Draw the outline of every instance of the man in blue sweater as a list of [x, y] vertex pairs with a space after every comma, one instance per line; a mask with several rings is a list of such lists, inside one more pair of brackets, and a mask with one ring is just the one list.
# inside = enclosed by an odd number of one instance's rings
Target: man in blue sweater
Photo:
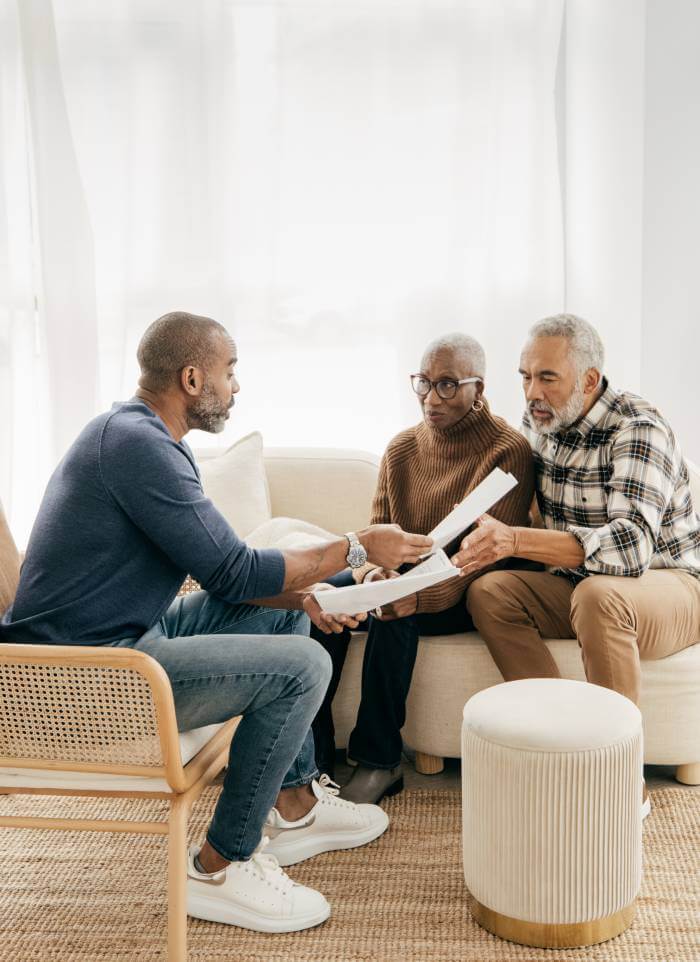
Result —
[[[354, 617], [324, 615], [309, 588], [350, 564], [356, 567], [368, 560], [389, 570], [418, 559], [432, 543], [426, 537], [404, 533], [396, 525], [377, 525], [313, 548], [280, 551], [248, 549], [203, 493], [196, 463], [183, 437], [192, 428], [221, 432], [239, 389], [235, 376], [236, 346], [223, 326], [210, 319], [175, 311], [150, 325], [137, 350], [142, 375], [135, 396], [87, 424], [51, 477], [29, 543], [16, 597], [0, 622], [0, 640], [27, 643], [126, 646], [147, 653], [163, 665], [171, 681], [180, 731], [243, 717], [233, 739], [224, 786], [202, 848], [189, 851], [188, 910], [192, 916], [270, 932], [292, 931], [320, 924], [331, 912], [322, 894], [292, 882], [281, 867], [325, 851], [364, 844], [382, 834], [388, 823], [385, 813], [374, 805], [354, 805], [337, 798], [337, 788], [315, 768], [311, 725], [331, 676], [330, 658], [308, 635], [310, 618], [325, 631], [358, 624]], [[186, 573], [197, 579], [204, 590], [182, 597], [176, 595]]]

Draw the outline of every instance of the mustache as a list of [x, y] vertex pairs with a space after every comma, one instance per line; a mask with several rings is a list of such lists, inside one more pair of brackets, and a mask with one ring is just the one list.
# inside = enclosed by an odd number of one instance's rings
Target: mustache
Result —
[[550, 414], [555, 414], [554, 409], [549, 405], [544, 402], [533, 401], [528, 403], [528, 411], [537, 411]]

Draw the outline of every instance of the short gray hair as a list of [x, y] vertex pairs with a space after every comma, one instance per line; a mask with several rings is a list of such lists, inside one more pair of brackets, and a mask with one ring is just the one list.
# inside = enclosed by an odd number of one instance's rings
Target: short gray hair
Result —
[[183, 368], [192, 365], [206, 370], [213, 359], [215, 335], [229, 337], [225, 327], [213, 319], [180, 311], [165, 314], [152, 323], [145, 332], [137, 348], [137, 357], [141, 370], [143, 386], [155, 391], [164, 390], [170, 386]]
[[559, 314], [539, 320], [530, 328], [529, 335], [530, 341], [540, 337], [565, 337], [569, 342], [579, 376], [592, 367], [602, 374], [605, 358], [604, 345], [596, 329], [586, 320], [573, 314]]
[[485, 374], [486, 364], [485, 353], [480, 343], [474, 338], [460, 332], [453, 332], [434, 339], [426, 348], [422, 356], [423, 360], [441, 350], [448, 350], [458, 355], [470, 363], [474, 375], [483, 378]]

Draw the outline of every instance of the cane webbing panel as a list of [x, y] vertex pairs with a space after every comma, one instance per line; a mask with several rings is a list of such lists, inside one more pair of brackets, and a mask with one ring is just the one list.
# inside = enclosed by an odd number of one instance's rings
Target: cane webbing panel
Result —
[[178, 597], [202, 590], [201, 585], [188, 574], [185, 580], [178, 591]]
[[157, 728], [157, 720], [150, 688], [144, 677], [132, 669], [101, 667], [10, 663], [0, 663], [0, 756], [127, 765], [159, 766], [163, 763]]

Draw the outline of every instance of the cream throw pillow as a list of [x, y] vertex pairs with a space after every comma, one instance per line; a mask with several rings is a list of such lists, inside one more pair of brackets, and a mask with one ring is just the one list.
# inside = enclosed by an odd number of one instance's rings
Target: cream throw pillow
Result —
[[338, 538], [339, 537], [317, 526], [299, 519], [295, 519], [284, 517], [277, 517], [267, 521], [252, 531], [246, 539], [247, 544], [251, 547], [256, 549], [272, 547], [282, 549], [309, 546]]
[[240, 538], [245, 539], [249, 533], [271, 519], [271, 502], [263, 456], [263, 442], [260, 432], [253, 432], [239, 440], [219, 456], [205, 458], [198, 462], [204, 492], [230, 524]]

